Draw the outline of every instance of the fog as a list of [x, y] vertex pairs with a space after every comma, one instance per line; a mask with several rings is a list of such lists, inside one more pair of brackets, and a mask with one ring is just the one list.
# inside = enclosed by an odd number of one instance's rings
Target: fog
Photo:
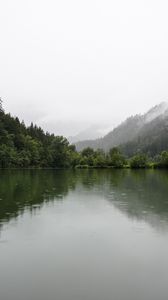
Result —
[[168, 6], [167, 1], [144, 0], [146, 1], [126, 0], [113, 1], [109, 0], [100, 1], [96, 0], [83, 1], [71, 0], [54, 1], [32, 0], [2, 0], [0, 4], [0, 95], [4, 102], [5, 111], [18, 116], [28, 124], [32, 121], [40, 125], [46, 130], [59, 134], [63, 134], [67, 136], [76, 134], [81, 130], [96, 124], [103, 129], [116, 125], [128, 116], [138, 113], [142, 113], [162, 101], [168, 100], [168, 86], [167, 82], [168, 74], [168, 20], [167, 16]]

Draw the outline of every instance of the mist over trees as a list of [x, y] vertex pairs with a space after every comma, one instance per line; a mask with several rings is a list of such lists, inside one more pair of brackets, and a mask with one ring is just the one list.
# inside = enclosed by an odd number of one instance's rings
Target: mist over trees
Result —
[[78, 151], [80, 151], [87, 147], [90, 147], [96, 150], [96, 149], [100, 148], [107, 152], [114, 147], [120, 147], [123, 153], [128, 157], [132, 156], [139, 152], [144, 152], [151, 156], [158, 154], [162, 151], [168, 149], [168, 103], [163, 102], [149, 110], [148, 112], [143, 115], [138, 115], [132, 116], [118, 126], [112, 131], [100, 139], [83, 141], [76, 143], [76, 147]]
[[[168, 167], [168, 132], [164, 122], [165, 122], [165, 118], [158, 118], [153, 120], [147, 125], [146, 130], [141, 131], [142, 135], [137, 137], [131, 142], [119, 146], [121, 147], [111, 147], [107, 152], [100, 148], [95, 149], [91, 147], [86, 147], [81, 152], [77, 151], [75, 145], [71, 145], [65, 137], [61, 136], [56, 136], [47, 132], [44, 132], [42, 128], [32, 123], [28, 127], [16, 117], [12, 117], [10, 114], [6, 114], [3, 108], [1, 98], [0, 101], [0, 168], [108, 168], [130, 168], [164, 167]], [[124, 129], [124, 123], [117, 129], [113, 132], [120, 132], [120, 136], [127, 133], [126, 132], [129, 126], [131, 135], [131, 128], [130, 124], [134, 124], [140, 121], [138, 116], [129, 120], [127, 123], [126, 129]], [[153, 129], [155, 127], [155, 135], [152, 135]], [[135, 126], [134, 135], [137, 129]]]

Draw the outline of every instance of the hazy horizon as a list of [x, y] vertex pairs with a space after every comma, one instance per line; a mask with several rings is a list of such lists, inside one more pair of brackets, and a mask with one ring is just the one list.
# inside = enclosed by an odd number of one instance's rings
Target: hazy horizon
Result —
[[93, 0], [84, 2], [64, 0], [60, 2], [32, 0], [28, 2], [19, 0], [13, 1], [7, 0], [1, 4], [0, 17], [1, 54], [0, 59], [0, 96], [4, 100], [4, 109], [27, 123], [35, 122], [45, 130], [67, 136], [75, 135], [91, 126], [114, 127], [131, 115], [142, 114], [152, 107], [168, 99], [168, 58], [167, 54], [168, 46], [167, 36], [168, 32], [168, 24], [167, 13], [168, 5], [166, 1], [154, 1], [148, 0], [139, 2], [131, 0], [109, 1], [97, 1]]

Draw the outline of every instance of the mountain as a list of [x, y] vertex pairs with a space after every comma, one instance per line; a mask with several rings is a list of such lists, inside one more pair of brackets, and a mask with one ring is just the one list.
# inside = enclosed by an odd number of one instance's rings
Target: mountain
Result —
[[160, 116], [162, 116], [167, 112], [168, 108], [168, 103], [166, 102], [162, 102], [158, 105], [157, 105], [149, 110], [144, 116], [144, 119], [145, 123], [148, 123]]
[[87, 140], [92, 140], [100, 138], [105, 134], [109, 132], [109, 128], [113, 128], [115, 126], [110, 126], [109, 124], [107, 128], [107, 124], [105, 125], [101, 125], [95, 124], [91, 126], [82, 131], [80, 131], [77, 135], [68, 137], [68, 140], [71, 144], [76, 143], [80, 141]]
[[153, 156], [162, 152], [163, 151], [168, 149], [168, 111], [167, 111], [162, 115], [161, 115], [154, 119], [150, 122], [146, 123], [135, 138], [128, 142], [124, 144], [120, 145], [121, 150], [129, 157], [135, 154], [135, 153], [142, 152], [146, 153], [150, 156]]
[[[143, 138], [148, 139], [151, 135], [151, 137], [155, 136], [156, 131], [158, 136], [161, 134], [163, 140], [163, 136], [165, 136], [168, 112], [168, 103], [163, 102], [149, 110], [148, 112], [143, 115], [138, 115], [132, 116], [127, 119], [117, 127], [110, 132], [102, 138], [94, 140], [87, 140], [76, 143], [76, 147], [78, 152], [87, 147], [92, 147], [94, 150], [99, 148], [108, 151], [110, 148], [121, 145], [122, 149], [128, 153], [130, 152], [130, 142], [134, 143], [134, 151], [138, 150], [137, 148], [139, 145], [138, 139], [141, 139], [141, 143], [143, 144]], [[161, 128], [159, 130], [158, 126]], [[156, 136], [155, 139], [156, 141]]]

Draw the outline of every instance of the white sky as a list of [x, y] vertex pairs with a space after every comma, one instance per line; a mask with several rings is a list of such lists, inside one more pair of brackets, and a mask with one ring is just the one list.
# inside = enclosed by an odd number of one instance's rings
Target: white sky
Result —
[[6, 111], [10, 111], [13, 115], [17, 115], [28, 123], [32, 121], [36, 122], [44, 128], [59, 134], [71, 135], [94, 123], [101, 123], [116, 124], [128, 116], [137, 113], [145, 111], [155, 104], [168, 99], [168, 2], [161, 0], [114, 0], [87, 0], [83, 1], [75, 0], [46, 0], [0, 0], [0, 95], [3, 99]]

